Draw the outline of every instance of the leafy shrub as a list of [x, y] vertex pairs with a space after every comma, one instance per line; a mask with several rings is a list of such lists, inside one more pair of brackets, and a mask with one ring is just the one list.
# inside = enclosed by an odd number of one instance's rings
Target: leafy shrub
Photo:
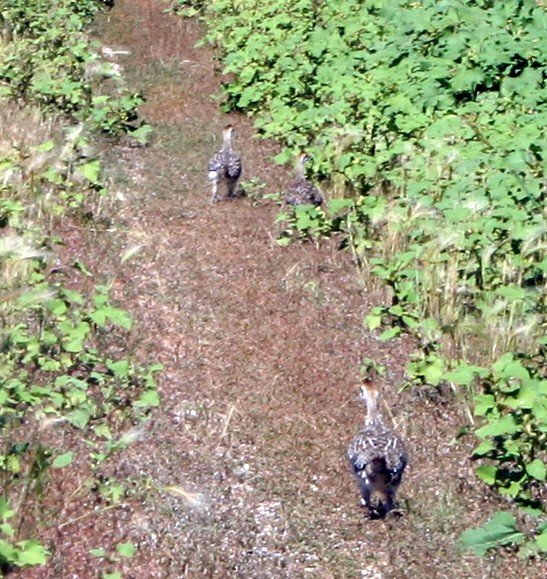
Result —
[[[52, 4], [49, 0], [4, 0], [2, 10], [3, 26], [10, 30], [10, 41], [1, 46], [2, 60], [0, 66], [0, 95], [38, 105], [48, 111], [60, 111], [79, 121], [87, 121], [92, 127], [110, 134], [134, 131], [140, 123], [135, 109], [144, 101], [139, 95], [128, 92], [121, 82], [114, 82], [117, 74], [112, 65], [101, 61], [96, 45], [85, 35], [85, 29], [99, 9], [102, 3], [95, 0], [61, 0]], [[109, 95], [95, 94], [103, 79], [113, 79], [114, 93]]]
[[[83, 30], [97, 9], [97, 2], [62, 0], [58, 2], [7, 0], [2, 4], [0, 24], [4, 29], [5, 42], [0, 44], [0, 219], [0, 431], [0, 573], [47, 562], [48, 550], [37, 541], [44, 515], [59, 520], [64, 505], [54, 505], [49, 497], [47, 514], [42, 502], [53, 474], [59, 469], [70, 469], [73, 462], [84, 466], [88, 478], [77, 477], [66, 502], [77, 501], [89, 491], [98, 492], [108, 505], [115, 506], [125, 494], [124, 483], [104, 474], [107, 461], [138, 437], [141, 423], [159, 402], [155, 377], [161, 366], [141, 366], [132, 361], [129, 352], [114, 354], [114, 343], [127, 335], [133, 323], [129, 314], [111, 303], [108, 285], [98, 285], [88, 295], [65, 286], [63, 277], [52, 275], [56, 246], [63, 241], [51, 235], [51, 222], [75, 210], [92, 220], [106, 191], [101, 178], [102, 168], [91, 143], [93, 129], [113, 134], [138, 127], [135, 109], [141, 98], [128, 92], [121, 84], [107, 95], [96, 93], [102, 78], [112, 78], [112, 66], [99, 61], [96, 48], [87, 38]], [[67, 448], [59, 444], [52, 430], [64, 428]], [[144, 143], [149, 128], [143, 125], [133, 134]], [[73, 271], [88, 274], [84, 264], [72, 263]], [[121, 545], [119, 555], [129, 556], [129, 546]]]
[[504, 546], [511, 546], [520, 545], [520, 554], [528, 556], [547, 552], [547, 522], [540, 523], [533, 535], [529, 537], [518, 528], [515, 518], [510, 512], [496, 512], [491, 519], [481, 527], [465, 531], [461, 536], [460, 543], [462, 547], [471, 550], [480, 556], [484, 556], [489, 550]]

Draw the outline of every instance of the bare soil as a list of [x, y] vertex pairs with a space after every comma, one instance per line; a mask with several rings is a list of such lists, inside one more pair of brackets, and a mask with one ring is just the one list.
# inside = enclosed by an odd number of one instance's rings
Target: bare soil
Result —
[[[206, 163], [219, 144], [221, 126], [231, 121], [236, 127], [235, 143], [244, 160], [244, 180], [260, 177], [269, 193], [283, 190], [291, 176], [271, 162], [278, 145], [257, 139], [249, 118], [222, 114], [215, 99], [221, 83], [211, 50], [193, 47], [203, 32], [200, 24], [162, 13], [166, 6], [161, 0], [122, 0], [97, 23], [98, 39], [111, 49], [131, 52], [117, 57], [129, 85], [147, 96], [141, 114], [155, 129], [150, 147], [103, 144], [103, 155], [117, 202], [105, 203], [101, 216], [108, 225], [90, 231], [67, 222], [59, 227], [67, 241], [65, 260], [79, 258], [97, 275], [94, 281], [113, 281], [116, 300], [135, 316], [136, 328], [123, 351], [142, 363], [162, 362], [166, 368], [160, 376], [161, 407], [155, 411], [142, 436], [110, 466], [112, 473], [132, 483], [134, 490], [114, 509], [89, 499], [71, 507], [55, 530], [43, 530], [54, 552], [47, 567], [18, 573], [23, 577], [91, 579], [116, 568], [129, 578], [235, 577], [250, 578], [448, 578], [541, 577], [540, 570], [505, 553], [480, 560], [457, 549], [457, 538], [464, 529], [482, 524], [500, 505], [474, 477], [469, 455], [473, 440], [454, 437], [468, 419], [464, 403], [456, 396], [434, 396], [431, 392], [399, 391], [412, 345], [407, 338], [383, 343], [361, 323], [368, 309], [386, 298], [360, 277], [349, 253], [339, 252], [334, 241], [276, 246], [274, 218], [280, 207], [246, 197], [210, 205]], [[388, 367], [382, 386], [390, 420], [407, 442], [412, 459], [398, 496], [403, 516], [371, 521], [365, 516], [345, 458], [346, 446], [364, 418], [358, 395], [359, 364], [367, 356]], [[112, 550], [120, 542], [131, 542], [139, 548], [134, 558], [107, 563], [88, 554], [91, 547]], [[74, 481], [63, 478], [50, 484], [51, 501], [61, 501]], [[137, 252], [123, 264], [120, 257], [130, 249]]]

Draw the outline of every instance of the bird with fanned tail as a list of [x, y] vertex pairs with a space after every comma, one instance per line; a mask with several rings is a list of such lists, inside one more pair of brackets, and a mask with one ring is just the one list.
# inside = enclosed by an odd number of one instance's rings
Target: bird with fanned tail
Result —
[[297, 157], [295, 170], [296, 176], [286, 193], [286, 204], [293, 206], [308, 204], [319, 206], [323, 203], [323, 198], [318, 188], [309, 181], [305, 175], [305, 164], [310, 158], [307, 153], [302, 153]]
[[367, 412], [363, 428], [351, 441], [348, 451], [348, 457], [359, 487], [362, 498], [362, 502], [369, 510], [371, 516], [383, 517], [394, 508], [394, 499], [408, 461], [408, 455], [403, 441], [389, 429], [385, 425], [378, 409], [379, 390], [370, 380], [364, 380], [361, 390], [361, 398], [366, 404]]
[[208, 176], [211, 183], [212, 190], [211, 203], [216, 203], [219, 199], [219, 186], [224, 183], [227, 189], [226, 197], [234, 197], [237, 183], [241, 175], [242, 169], [241, 157], [232, 150], [232, 136], [234, 129], [232, 125], [228, 123], [223, 130], [223, 143], [221, 148], [210, 160], [208, 166]]

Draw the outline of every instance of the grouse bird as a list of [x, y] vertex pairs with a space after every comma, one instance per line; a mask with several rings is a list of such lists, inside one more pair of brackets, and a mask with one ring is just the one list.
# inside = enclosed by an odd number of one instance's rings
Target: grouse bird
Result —
[[208, 167], [208, 174], [212, 187], [212, 192], [211, 203], [218, 201], [218, 188], [220, 183], [225, 183], [227, 188], [227, 197], [233, 197], [235, 193], [235, 188], [242, 171], [242, 164], [240, 156], [232, 150], [232, 140], [233, 126], [229, 124], [223, 128], [223, 144], [220, 150], [210, 159]]
[[306, 153], [302, 153], [297, 157], [296, 168], [296, 178], [290, 186], [286, 193], [286, 204], [293, 206], [307, 204], [318, 206], [324, 202], [321, 194], [317, 187], [308, 180], [305, 175], [305, 164], [310, 158]]
[[362, 497], [362, 501], [372, 515], [383, 518], [394, 506], [394, 498], [408, 460], [408, 456], [403, 441], [386, 427], [378, 410], [379, 390], [369, 380], [365, 380], [361, 389], [361, 399], [366, 403], [367, 413], [363, 429], [352, 440], [348, 449], [348, 457], [358, 484]]

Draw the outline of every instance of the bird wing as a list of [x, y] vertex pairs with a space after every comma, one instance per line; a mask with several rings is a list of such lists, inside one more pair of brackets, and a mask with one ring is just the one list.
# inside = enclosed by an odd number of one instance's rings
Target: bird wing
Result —
[[242, 169], [242, 165], [240, 157], [232, 153], [227, 160], [226, 167], [226, 172], [227, 176], [233, 179], [237, 179], [241, 174]]

